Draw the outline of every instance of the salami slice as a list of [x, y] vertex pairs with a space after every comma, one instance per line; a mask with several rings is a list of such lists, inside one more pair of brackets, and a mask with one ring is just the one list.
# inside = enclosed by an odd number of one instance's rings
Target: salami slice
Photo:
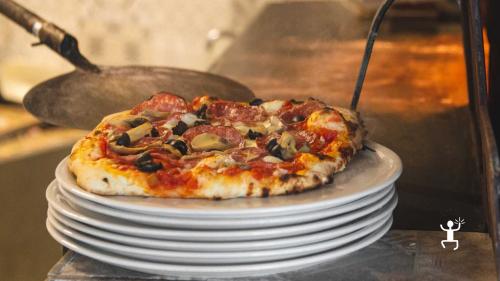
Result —
[[182, 136], [186, 141], [190, 142], [194, 137], [203, 133], [209, 133], [214, 134], [226, 140], [230, 143], [232, 147], [240, 145], [243, 141], [243, 139], [238, 130], [232, 127], [222, 126], [201, 125], [199, 126], [193, 127], [187, 130]]
[[239, 103], [234, 102], [222, 101], [218, 101], [209, 105], [207, 110], [207, 114], [210, 118], [217, 119], [223, 119], [235, 122], [239, 121], [244, 122], [252, 122], [263, 121], [266, 117], [264, 110], [260, 107], [247, 105]]
[[295, 105], [291, 108], [286, 108], [280, 112], [280, 118], [284, 123], [289, 124], [302, 121], [308, 117], [312, 113], [325, 107], [323, 103], [313, 99], [311, 99], [301, 104]]
[[174, 113], [178, 112], [183, 113], [187, 112], [187, 106], [186, 101], [182, 98], [176, 95], [169, 93], [164, 92], [153, 95], [150, 99], [143, 102], [132, 109], [131, 113], [136, 114], [147, 110], [161, 112], [165, 112]]

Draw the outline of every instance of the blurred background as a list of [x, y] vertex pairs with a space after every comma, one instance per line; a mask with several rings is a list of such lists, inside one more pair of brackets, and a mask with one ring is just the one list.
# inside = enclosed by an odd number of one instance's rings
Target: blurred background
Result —
[[[181, 67], [220, 73], [248, 85], [260, 98], [304, 98], [312, 96], [343, 106], [348, 106], [371, 19], [380, 0], [335, 0], [313, 1], [257, 0], [16, 0], [22, 5], [66, 30], [78, 39], [82, 53], [96, 64], [115, 65], [143, 64]], [[469, 126], [467, 89], [460, 26], [460, 15], [455, 1], [439, 0], [397, 0], [382, 28], [369, 69], [360, 109], [363, 113], [372, 138], [395, 150], [403, 159], [405, 171], [400, 182], [400, 205], [396, 214], [395, 228], [433, 230], [436, 223], [457, 209], [463, 209], [469, 231], [486, 231], [478, 186], [479, 178], [474, 156], [472, 130]], [[45, 188], [52, 179], [55, 166], [69, 151], [71, 146], [86, 131], [52, 126], [38, 121], [23, 109], [21, 103], [23, 95], [35, 84], [73, 69], [71, 65], [44, 46], [31, 46], [37, 39], [0, 15], [0, 280], [43, 280], [48, 270], [61, 256], [61, 247], [48, 236], [45, 229], [46, 205], [44, 196]], [[425, 223], [420, 220], [422, 216], [430, 217]]]

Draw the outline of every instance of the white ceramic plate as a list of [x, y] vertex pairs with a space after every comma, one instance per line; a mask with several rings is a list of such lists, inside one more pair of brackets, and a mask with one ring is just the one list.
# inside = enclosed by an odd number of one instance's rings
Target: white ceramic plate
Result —
[[335, 216], [359, 209], [375, 202], [386, 196], [393, 188], [393, 184], [376, 193], [344, 205], [319, 211], [308, 212], [294, 215], [276, 216], [265, 218], [225, 219], [197, 219], [149, 215], [116, 209], [112, 208], [80, 198], [69, 193], [63, 188], [57, 189], [60, 193], [74, 209], [78, 210], [82, 208], [94, 212], [107, 216], [143, 224], [154, 226], [179, 228], [190, 229], [238, 229], [259, 228], [283, 226], [313, 221]]
[[77, 185], [74, 177], [69, 171], [67, 165], [67, 158], [60, 162], [56, 170], [56, 177], [62, 187], [71, 193], [79, 197], [108, 206], [120, 209], [148, 214], [196, 218], [245, 218], [268, 217], [274, 215], [294, 214], [339, 206], [361, 198], [379, 191], [391, 184], [400, 176], [402, 169], [401, 160], [395, 153], [383, 146], [370, 141], [367, 145], [376, 151], [363, 150], [350, 162], [345, 170], [335, 176], [334, 183], [324, 187], [295, 195], [277, 196], [266, 198], [242, 198], [227, 200], [185, 199], [159, 198], [149, 198], [134, 196], [102, 196], [85, 191]]
[[234, 230], [187, 230], [149, 227], [114, 218], [107, 217], [99, 214], [81, 209], [77, 211], [73, 209], [66, 203], [64, 198], [57, 194], [57, 185], [53, 181], [47, 189], [46, 196], [50, 207], [54, 209], [63, 215], [77, 221], [103, 229], [111, 231], [139, 237], [155, 238], [182, 241], [238, 241], [259, 240], [300, 235], [324, 230], [332, 228], [348, 223], [366, 216], [380, 209], [393, 209], [397, 203], [397, 197], [394, 190], [387, 196], [372, 204], [357, 210], [339, 216], [303, 224], [281, 227], [258, 229]]
[[103, 262], [133, 270], [154, 274], [170, 276], [177, 278], [230, 278], [246, 276], [253, 276], [264, 275], [293, 270], [298, 270], [302, 268], [324, 262], [330, 261], [363, 248], [373, 243], [379, 239], [389, 230], [392, 223], [392, 218], [386, 224], [376, 231], [361, 239], [344, 246], [317, 254], [304, 257], [273, 262], [244, 264], [236, 265], [204, 265], [200, 266], [153, 262], [142, 261], [125, 257], [107, 252], [74, 240], [58, 232], [51, 225], [47, 224], [47, 228], [52, 237], [62, 245], [78, 253]]
[[368, 235], [384, 225], [391, 218], [390, 214], [382, 220], [376, 222], [369, 226], [343, 236], [317, 243], [288, 248], [268, 250], [236, 252], [192, 252], [149, 249], [115, 243], [95, 238], [66, 227], [50, 217], [48, 219], [49, 224], [62, 234], [76, 240], [108, 252], [148, 261], [177, 263], [181, 264], [198, 265], [235, 264], [273, 261], [299, 257], [319, 253], [339, 247]]
[[392, 209], [379, 210], [371, 214], [364, 218], [357, 220], [345, 225], [323, 231], [297, 236], [265, 240], [234, 242], [187, 242], [155, 239], [130, 236], [106, 231], [86, 225], [70, 219], [49, 208], [48, 212], [48, 216], [54, 218], [66, 227], [92, 236], [110, 241], [128, 245], [146, 248], [175, 251], [215, 252], [234, 252], [264, 250], [268, 250], [299, 246], [316, 243], [337, 238], [338, 237], [349, 234], [362, 228], [367, 227], [391, 215]]

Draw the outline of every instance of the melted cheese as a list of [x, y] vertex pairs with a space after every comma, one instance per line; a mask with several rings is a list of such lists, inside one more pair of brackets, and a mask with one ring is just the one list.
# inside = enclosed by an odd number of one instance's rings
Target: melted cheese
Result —
[[277, 113], [278, 110], [281, 109], [285, 101], [281, 100], [273, 100], [275, 101], [270, 101], [262, 103], [260, 106], [269, 114], [273, 114]]
[[335, 111], [330, 111], [320, 110], [312, 113], [307, 120], [307, 124], [308, 128], [313, 129], [317, 129], [322, 128], [336, 131], [340, 133], [342, 132], [346, 132], [347, 128], [341, 116]]
[[277, 116], [271, 116], [261, 124], [266, 128], [266, 129], [268, 133], [270, 133], [284, 129], [284, 125], [281, 121]]

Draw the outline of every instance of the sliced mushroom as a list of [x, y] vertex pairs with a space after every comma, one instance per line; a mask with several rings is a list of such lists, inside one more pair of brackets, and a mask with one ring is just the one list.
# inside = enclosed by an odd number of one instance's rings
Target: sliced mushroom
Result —
[[115, 142], [110, 142], [109, 144], [109, 148], [114, 152], [122, 155], [126, 155], [137, 154], [146, 151], [148, 148], [148, 146], [132, 147], [130, 147], [119, 145]]
[[169, 116], [171, 114], [168, 112], [163, 112], [151, 110], [146, 110], [141, 113], [142, 117], [143, 116], [154, 119], [159, 119], [164, 118]]
[[119, 115], [115, 117], [108, 120], [107, 119], [107, 123], [113, 126], [120, 126], [135, 127], [147, 121], [149, 121], [145, 118], [136, 116], [137, 115]]
[[145, 136], [150, 134], [153, 127], [152, 126], [150, 122], [146, 122], [134, 128], [128, 130], [126, 133], [129, 137], [130, 138], [130, 142], [133, 143], [137, 141]]
[[215, 134], [207, 133], [203, 133], [194, 137], [191, 141], [191, 146], [194, 151], [220, 150], [224, 150], [230, 148], [231, 144], [225, 139]]
[[161, 146], [162, 142], [158, 140], [150, 144], [142, 146], [134, 147], [129, 147], [117, 144], [117, 142], [115, 141], [110, 142], [108, 146], [112, 151], [121, 155], [128, 155], [137, 154], [145, 151], [151, 148]]
[[311, 149], [310, 149], [309, 145], [305, 144], [297, 151], [300, 152], [305, 153], [309, 153]]
[[281, 152], [282, 158], [286, 160], [293, 158], [294, 156], [297, 152], [296, 147], [296, 142], [294, 137], [290, 133], [285, 131], [281, 136], [278, 142], [282, 149]]
[[244, 143], [244, 147], [258, 147], [257, 142], [254, 140], [249, 139], [245, 139]]
[[279, 163], [283, 162], [282, 160], [274, 156], [269, 155], [262, 158], [264, 159], [261, 159], [265, 162], [272, 163]]

